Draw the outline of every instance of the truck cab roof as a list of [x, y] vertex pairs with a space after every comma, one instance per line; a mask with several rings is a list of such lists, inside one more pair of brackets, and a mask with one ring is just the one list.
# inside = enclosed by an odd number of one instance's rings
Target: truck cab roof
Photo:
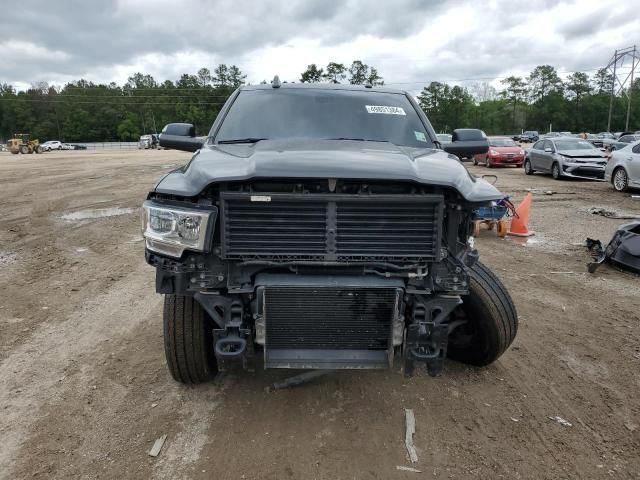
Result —
[[[282, 83], [276, 88], [285, 89], [311, 89], [334, 90], [344, 90], [359, 91], [376, 92], [408, 95], [408, 92], [402, 90], [389, 88], [381, 86], [370, 86], [360, 85], [325, 83]], [[247, 85], [239, 87], [239, 91], [254, 90], [267, 90], [275, 88], [272, 84], [259, 84], [255, 85]]]

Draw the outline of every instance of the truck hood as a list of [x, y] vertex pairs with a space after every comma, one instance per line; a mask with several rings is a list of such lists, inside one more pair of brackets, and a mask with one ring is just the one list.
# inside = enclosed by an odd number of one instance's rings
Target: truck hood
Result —
[[183, 196], [195, 196], [211, 183], [247, 180], [257, 178], [323, 178], [402, 181], [410, 181], [422, 184], [439, 185], [456, 189], [468, 202], [486, 202], [500, 199], [503, 195], [488, 182], [472, 176], [456, 157], [436, 149], [421, 149], [397, 146], [387, 142], [294, 139], [290, 140], [266, 140], [251, 144], [221, 145], [206, 145], [194, 154], [189, 164], [166, 175], [155, 187], [155, 192]]

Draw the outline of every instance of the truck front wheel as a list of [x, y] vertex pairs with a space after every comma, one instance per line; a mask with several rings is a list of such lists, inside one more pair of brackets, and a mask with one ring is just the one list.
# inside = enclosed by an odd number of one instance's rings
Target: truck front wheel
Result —
[[197, 301], [192, 296], [165, 295], [164, 308], [164, 340], [165, 354], [168, 368], [172, 376], [176, 381], [187, 384], [196, 384], [205, 382], [212, 379], [217, 372], [217, 366], [213, 350], [211, 328], [212, 330], [212, 321]]
[[518, 319], [516, 309], [508, 292], [497, 276], [481, 263], [477, 262], [474, 266], [469, 269], [470, 292], [468, 296], [463, 297], [463, 302], [453, 314], [455, 319], [463, 319], [467, 322], [453, 330], [449, 337], [448, 356], [452, 359], [468, 364], [478, 366], [486, 366], [498, 359], [507, 349], [513, 341], [516, 335], [518, 326]]

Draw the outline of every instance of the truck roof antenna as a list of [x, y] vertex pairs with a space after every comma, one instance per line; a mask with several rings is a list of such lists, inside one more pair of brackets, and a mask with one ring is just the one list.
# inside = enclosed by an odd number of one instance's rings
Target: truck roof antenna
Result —
[[272, 88], [280, 88], [281, 84], [280, 80], [278, 75], [275, 75], [271, 83], [272, 84]]

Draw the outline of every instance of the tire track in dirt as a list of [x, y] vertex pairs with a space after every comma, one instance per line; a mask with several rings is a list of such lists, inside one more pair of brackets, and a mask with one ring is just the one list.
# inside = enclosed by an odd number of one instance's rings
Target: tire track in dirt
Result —
[[14, 349], [0, 365], [0, 376], [3, 380], [3, 387], [0, 391], [0, 404], [2, 408], [0, 419], [0, 434], [3, 444], [0, 450], [0, 478], [14, 478], [11, 474], [17, 451], [26, 440], [31, 426], [41, 418], [40, 410], [46, 403], [59, 398], [59, 376], [76, 356], [95, 350], [97, 345], [117, 335], [127, 334], [160, 306], [161, 298], [153, 294], [151, 277], [145, 264], [140, 266], [106, 293], [81, 306], [63, 322], [52, 324], [43, 323], [27, 342]]
[[[622, 355], [603, 359], [599, 350], [604, 340], [617, 330], [619, 334], [638, 338], [632, 328], [637, 304], [638, 287], [628, 283], [628, 274], [615, 274], [609, 279], [607, 269], [602, 270], [601, 277], [580, 273], [585, 265], [577, 258], [549, 255], [548, 261], [540, 264], [527, 260], [520, 266], [519, 273], [509, 272], [507, 283], [513, 283], [512, 292], [520, 309], [522, 328], [515, 346], [520, 354], [515, 359], [515, 365], [505, 372], [505, 378], [528, 398], [523, 404], [530, 430], [540, 442], [536, 449], [545, 449], [544, 455], [555, 460], [556, 469], [561, 471], [568, 477], [592, 478], [597, 475], [599, 467], [612, 474], [623, 468], [633, 471], [635, 461], [616, 460], [611, 448], [612, 439], [620, 450], [637, 448], [633, 438], [624, 436], [626, 431], [636, 426], [628, 421], [632, 416], [633, 397], [614, 386], [628, 384], [630, 375]], [[575, 273], [560, 276], [547, 273], [549, 264], [556, 270], [575, 270], [575, 266], [566, 267], [568, 262], [580, 264]], [[574, 426], [567, 428], [556, 424], [548, 418], [557, 415], [569, 420]], [[597, 299], [609, 299], [604, 305], [598, 304]], [[630, 290], [636, 292], [634, 297], [626, 297]], [[583, 301], [578, 301], [573, 292], [578, 292]], [[603, 405], [613, 410], [609, 413], [602, 410]], [[530, 335], [535, 328], [538, 334]], [[536, 294], [545, 291], [544, 296]]]
[[[180, 406], [177, 434], [167, 440], [162, 456], [154, 466], [152, 477], [161, 480], [172, 480], [184, 478], [191, 478], [191, 469], [200, 459], [201, 452], [210, 439], [208, 432], [210, 427], [210, 423], [215, 411], [219, 408], [220, 402], [219, 397], [226, 388], [224, 381], [220, 386], [210, 384], [191, 389], [182, 395]], [[172, 404], [177, 404], [179, 399], [175, 394], [167, 400]]]

